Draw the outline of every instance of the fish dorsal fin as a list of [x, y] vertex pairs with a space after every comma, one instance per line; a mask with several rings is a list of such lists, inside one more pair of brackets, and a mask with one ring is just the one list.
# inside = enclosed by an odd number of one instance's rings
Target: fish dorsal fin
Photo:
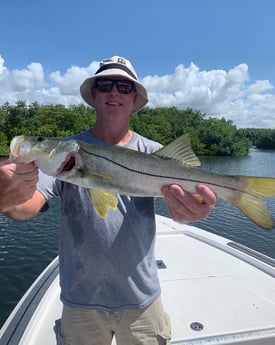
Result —
[[90, 188], [88, 189], [91, 202], [98, 216], [102, 218], [106, 218], [109, 208], [111, 208], [115, 211], [117, 210], [118, 200], [117, 196], [115, 194], [107, 192], [106, 191], [95, 188]]
[[189, 134], [184, 134], [172, 142], [154, 153], [156, 155], [161, 157], [170, 159], [174, 159], [181, 162], [183, 164], [188, 165], [193, 167], [197, 167], [201, 165], [201, 164], [198, 158], [193, 151], [191, 146]]

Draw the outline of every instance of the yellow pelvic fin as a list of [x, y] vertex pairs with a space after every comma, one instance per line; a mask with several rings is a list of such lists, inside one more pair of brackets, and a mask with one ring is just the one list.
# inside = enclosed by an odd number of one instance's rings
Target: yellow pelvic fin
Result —
[[179, 161], [183, 164], [188, 165], [193, 167], [197, 167], [201, 165], [201, 164], [198, 158], [193, 151], [191, 146], [189, 134], [184, 134], [169, 144], [154, 153], [154, 154], [165, 158], [174, 159]]
[[106, 218], [109, 208], [111, 208], [115, 211], [117, 210], [118, 200], [117, 196], [115, 194], [104, 191], [99, 189], [94, 188], [90, 188], [88, 189], [91, 202], [98, 216], [102, 218]]
[[275, 222], [270, 212], [267, 207], [265, 200], [266, 197], [275, 197], [275, 178], [256, 177], [244, 176], [240, 176], [240, 178], [244, 183], [245, 187], [243, 192], [238, 200], [233, 201], [234, 204], [250, 219], [255, 223], [261, 227], [269, 230], [275, 227]]

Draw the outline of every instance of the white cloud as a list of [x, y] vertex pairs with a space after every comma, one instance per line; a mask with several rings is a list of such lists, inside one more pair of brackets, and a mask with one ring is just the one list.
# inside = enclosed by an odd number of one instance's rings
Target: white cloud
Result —
[[[219, 70], [202, 71], [193, 62], [187, 67], [181, 64], [175, 67], [173, 74], [147, 76], [141, 79], [148, 91], [149, 99], [148, 107], [166, 107], [191, 108], [201, 111], [207, 115], [219, 118], [223, 117], [234, 122], [239, 127], [264, 127], [275, 128], [275, 101], [274, 86], [267, 80], [259, 80], [254, 83], [250, 82], [247, 64], [239, 64], [228, 71]], [[36, 101], [40, 104], [63, 104], [67, 106], [71, 104], [77, 104], [82, 102], [79, 92], [79, 87], [86, 77], [94, 73], [98, 67], [98, 62], [93, 62], [87, 67], [72, 66], [63, 74], [59, 71], [52, 72], [47, 74], [40, 63], [30, 63], [26, 68], [10, 70], [5, 66], [4, 58], [0, 56], [0, 105], [8, 102], [12, 104], [19, 100], [24, 100], [31, 103]]]
[[2, 73], [3, 75], [6, 69], [6, 67], [4, 67], [4, 60], [0, 54], [0, 77]]
[[32, 63], [28, 65], [26, 69], [20, 70], [15, 70], [11, 71], [9, 78], [13, 91], [21, 93], [21, 92], [25, 93], [44, 86], [44, 73], [42, 65], [39, 63]]
[[97, 62], [93, 62], [86, 68], [79, 67], [77, 66], [73, 66], [69, 68], [63, 76], [61, 74], [59, 71], [54, 72], [49, 75], [49, 76], [52, 81], [59, 89], [61, 94], [64, 95], [75, 95], [79, 94], [79, 87], [84, 80], [90, 75], [94, 74], [98, 67], [98, 63]]
[[254, 84], [249, 84], [248, 66], [245, 64], [238, 65], [228, 71], [220, 70], [201, 71], [192, 62], [188, 68], [181, 65], [177, 66], [173, 74], [162, 76], [146, 76], [142, 81], [148, 90], [149, 96], [149, 106], [153, 107], [160, 106], [175, 106], [179, 108], [184, 108], [188, 107], [199, 110], [207, 115], [219, 118], [223, 117], [234, 122], [239, 127], [264, 127], [275, 128], [275, 96], [272, 92], [274, 88], [269, 81], [265, 80], [256, 81]]
[[248, 87], [248, 91], [251, 93], [259, 93], [267, 91], [271, 91], [274, 88], [272, 84], [267, 80], [257, 80], [256, 83], [253, 84]]

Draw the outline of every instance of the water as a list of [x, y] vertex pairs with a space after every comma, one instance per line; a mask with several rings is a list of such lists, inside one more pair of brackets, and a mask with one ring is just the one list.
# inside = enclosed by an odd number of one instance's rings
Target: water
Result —
[[5, 320], [18, 301], [34, 280], [57, 254], [58, 233], [59, 213], [59, 202], [55, 202], [55, 207], [52, 207], [51, 211], [44, 214], [40, 214], [32, 220], [27, 222], [19, 222], [13, 221], [6, 217], [0, 215], [0, 275], [1, 279], [0, 290], [0, 327]]
[[[34, 280], [40, 273], [57, 254], [59, 218], [59, 203], [56, 199], [48, 212], [39, 215], [29, 222], [17, 222], [0, 215], [0, 275], [1, 279], [0, 290], [0, 327], [13, 308]], [[200, 221], [193, 224], [204, 229], [223, 236], [252, 248], [275, 259], [275, 231], [264, 231], [252, 223], [235, 208], [223, 200], [219, 200], [217, 207], [213, 210], [207, 220]], [[266, 176], [275, 177], [275, 151], [263, 151], [252, 149], [248, 157], [240, 158], [208, 157], [202, 159], [202, 169], [222, 174], [234, 174]], [[168, 211], [162, 199], [156, 199], [156, 209], [157, 213], [168, 216]], [[275, 199], [269, 199], [268, 204], [275, 217]]]

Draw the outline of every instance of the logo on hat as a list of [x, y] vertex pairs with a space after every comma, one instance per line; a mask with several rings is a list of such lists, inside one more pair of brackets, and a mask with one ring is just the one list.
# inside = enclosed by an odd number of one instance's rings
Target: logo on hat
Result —
[[117, 62], [122, 64], [126, 65], [126, 61], [122, 58], [120, 56], [117, 60]]

